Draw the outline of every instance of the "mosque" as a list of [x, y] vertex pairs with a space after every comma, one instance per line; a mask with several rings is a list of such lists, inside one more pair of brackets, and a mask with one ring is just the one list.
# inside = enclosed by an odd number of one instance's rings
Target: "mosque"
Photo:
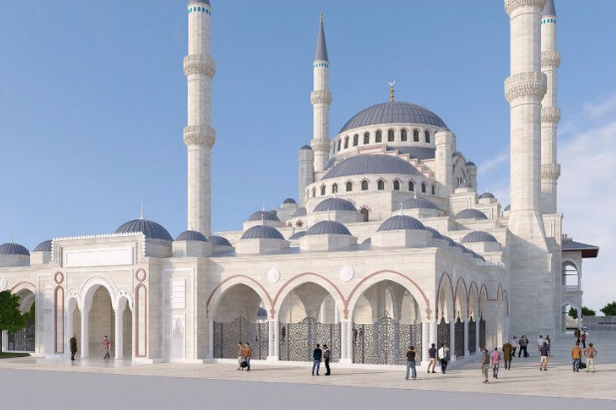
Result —
[[211, 125], [211, 84], [217, 67], [210, 53], [211, 1], [191, 0], [187, 6], [189, 50], [183, 65], [188, 87], [188, 122], [182, 134], [188, 157], [188, 229], [173, 238], [163, 226], [143, 217], [124, 223], [110, 234], [47, 239], [31, 251], [13, 241], [0, 246], [0, 288], [20, 295], [22, 312], [35, 305], [35, 319], [19, 333], [2, 335], [3, 348], [44, 357], [67, 357], [69, 337], [77, 334], [80, 358], [99, 357], [102, 335], [110, 336], [114, 358], [149, 363], [165, 361], [196, 362], [234, 359], [238, 340], [251, 343], [255, 359], [274, 363], [310, 361], [313, 344], [326, 342], [332, 349], [332, 361], [355, 366], [403, 364], [407, 345], [414, 345], [425, 365], [430, 343], [446, 343], [451, 348], [451, 361], [469, 360], [483, 347], [500, 345], [513, 335], [559, 334], [564, 331], [566, 310], [571, 306], [582, 309], [582, 259], [597, 256], [599, 248], [572, 240], [562, 232], [562, 217], [557, 208], [557, 182], [560, 172], [555, 144], [560, 113], [556, 100], [557, 72], [561, 59], [556, 42], [557, 18], [553, 0], [505, 0], [511, 28], [511, 73], [504, 83], [505, 98], [510, 102], [511, 205], [504, 207], [492, 193], [477, 191], [477, 166], [456, 149], [457, 136], [436, 113], [419, 105], [395, 100], [393, 85], [390, 100], [370, 106], [346, 121], [336, 135], [330, 136], [330, 65], [322, 17], [318, 28], [313, 67], [313, 140], [299, 149], [297, 199], [287, 197], [277, 209], [258, 210], [244, 221], [242, 230], [211, 234], [211, 155], [217, 134]]

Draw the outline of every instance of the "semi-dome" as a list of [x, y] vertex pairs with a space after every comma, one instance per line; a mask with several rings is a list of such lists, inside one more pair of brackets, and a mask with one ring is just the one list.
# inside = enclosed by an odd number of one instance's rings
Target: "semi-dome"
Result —
[[470, 208], [460, 211], [457, 215], [456, 213], [456, 218], [459, 219], [488, 219], [486, 215], [482, 211], [475, 209]]
[[485, 199], [487, 198], [494, 199], [495, 197], [492, 193], [488, 192], [484, 192], [478, 197], [481, 199]]
[[303, 150], [312, 150], [312, 149], [309, 145], [305, 145], [301, 147], [300, 150], [300, 151]]
[[420, 198], [410, 198], [402, 203], [402, 209], [433, 209], [438, 210], [438, 208], [435, 204], [430, 201], [426, 199]]
[[410, 216], [404, 215], [396, 215], [389, 218], [383, 222], [377, 230], [378, 231], [406, 230], [426, 230], [426, 227], [417, 219]]
[[0, 245], [0, 254], [7, 255], [22, 255], [26, 256], [30, 255], [30, 254], [27, 248], [22, 245], [16, 243], [11, 242]]
[[297, 202], [292, 198], [286, 198], [283, 202], [283, 204], [297, 204]]
[[197, 231], [192, 230], [188, 230], [181, 233], [177, 236], [175, 240], [178, 241], [201, 241], [206, 242], [208, 241], [206, 237], [201, 233]]
[[268, 211], [263, 210], [253, 213], [248, 219], [248, 221], [280, 221], [280, 220], [277, 215], [272, 211]]
[[289, 236], [289, 240], [298, 240], [302, 237], [306, 235], [306, 231], [301, 231], [294, 233], [290, 238]]
[[485, 242], [497, 242], [496, 238], [488, 232], [482, 231], [473, 231], [463, 237], [461, 241], [462, 243]]
[[173, 241], [173, 239], [167, 230], [161, 225], [153, 221], [141, 218], [126, 222], [116, 229], [115, 233], [137, 233], [139, 232], [144, 234], [146, 238]]
[[37, 245], [33, 252], [51, 252], [52, 248], [52, 240], [46, 240]]
[[342, 133], [348, 130], [371, 125], [384, 124], [395, 124], [399, 123], [412, 124], [422, 124], [444, 128], [448, 128], [441, 118], [433, 112], [424, 107], [415, 104], [404, 102], [387, 102], [368, 107], [355, 115], [344, 125], [340, 131]]
[[396, 174], [422, 176], [422, 174], [410, 163], [400, 158], [390, 155], [375, 154], [371, 155], [359, 155], [351, 157], [333, 166], [323, 178], [326, 179], [356, 175], [377, 174]]
[[317, 223], [310, 228], [306, 231], [306, 235], [325, 235], [329, 234], [338, 235], [351, 235], [350, 231], [341, 223], [334, 221], [329, 220], [325, 220]]
[[231, 243], [225, 238], [221, 236], [217, 235], [213, 235], [208, 238], [208, 242], [209, 242], [214, 246], [225, 246], [232, 247]]
[[432, 235], [434, 239], [445, 240], [444, 236], [439, 232], [435, 229], [431, 227], [425, 226], [425, 229], [432, 233]]
[[250, 228], [244, 232], [240, 239], [242, 240], [249, 239], [275, 239], [284, 240], [284, 238], [280, 232], [276, 229], [272, 227], [263, 225], [258, 225]]
[[350, 201], [340, 198], [327, 198], [319, 203], [314, 209], [313, 212], [339, 211], [348, 211], [357, 212], [356, 208]]
[[307, 215], [307, 211], [305, 207], [299, 207], [292, 216], [292, 218], [295, 218], [305, 216]]

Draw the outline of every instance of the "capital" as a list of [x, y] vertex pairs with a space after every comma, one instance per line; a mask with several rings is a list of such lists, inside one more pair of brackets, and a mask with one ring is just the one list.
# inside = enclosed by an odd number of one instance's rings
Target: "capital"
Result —
[[556, 181], [559, 177], [561, 173], [561, 169], [560, 164], [542, 164], [541, 167], [541, 178], [542, 180], [551, 181]]
[[541, 122], [544, 123], [557, 123], [560, 121], [561, 117], [560, 109], [557, 107], [543, 107], [541, 111]]
[[511, 16], [512, 12], [518, 8], [526, 6], [537, 7], [539, 12], [543, 9], [546, 3], [546, 0], [505, 0], [504, 4], [507, 14]]
[[216, 133], [212, 127], [206, 126], [188, 126], [184, 128], [183, 137], [184, 142], [186, 146], [200, 145], [204, 145], [210, 148], [214, 146]]
[[184, 58], [184, 72], [187, 77], [191, 75], [198, 74], [206, 74], [210, 79], [214, 77], [216, 66], [214, 59], [210, 56], [198, 55], [189, 55]]
[[315, 105], [316, 104], [330, 104], [332, 100], [332, 95], [330, 91], [326, 90], [316, 90], [311, 93], [311, 104]]
[[561, 61], [561, 56], [559, 52], [555, 50], [546, 50], [541, 53], [541, 67], [548, 67], [559, 68]]
[[519, 97], [537, 95], [535, 96], [543, 97], [547, 90], [547, 76], [541, 72], [520, 72], [522, 73], [513, 74], [505, 80], [505, 97], [510, 102], [514, 99]]

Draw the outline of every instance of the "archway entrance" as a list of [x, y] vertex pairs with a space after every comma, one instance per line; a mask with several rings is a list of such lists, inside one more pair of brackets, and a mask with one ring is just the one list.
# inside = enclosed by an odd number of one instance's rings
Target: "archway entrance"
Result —
[[88, 317], [88, 344], [90, 356], [96, 356], [100, 354], [100, 358], [104, 355], [102, 347], [103, 339], [105, 335], [111, 342], [111, 352], [115, 352], [116, 344], [114, 322], [115, 317], [110, 294], [104, 286], [99, 286], [94, 293], [91, 306]]
[[19, 309], [22, 314], [28, 313], [28, 320], [26, 326], [17, 332], [7, 335], [6, 351], [30, 352], [34, 352], [36, 348], [36, 344], [35, 335], [36, 331], [35, 310], [35, 295], [30, 289], [23, 289], [16, 293], [20, 298], [20, 304]]

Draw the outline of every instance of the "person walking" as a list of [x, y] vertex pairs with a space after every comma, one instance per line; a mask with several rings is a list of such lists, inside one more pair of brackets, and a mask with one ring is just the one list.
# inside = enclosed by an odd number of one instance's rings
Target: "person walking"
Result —
[[511, 362], [513, 355], [515, 351], [512, 345], [508, 340], [502, 347], [504, 364], [506, 370], [510, 370], [511, 366]]
[[522, 354], [524, 351], [524, 357], [527, 358], [528, 356], [527, 348], [528, 340], [526, 337], [526, 335], [524, 335], [520, 338], [519, 343], [520, 350], [518, 356], [519, 358]]
[[316, 375], [314, 374], [316, 369], [316, 374], [318, 377], [319, 375], [320, 363], [322, 359], [322, 351], [319, 344], [316, 344], [316, 347], [313, 352], [313, 357], [312, 376]]
[[540, 352], [543, 345], [545, 341], [542, 335], [541, 334], [537, 340], [537, 346], [538, 352]]
[[584, 331], [581, 336], [580, 339], [582, 343], [583, 348], [585, 349], [586, 347], [586, 343], [587, 335], [585, 331]]
[[546, 342], [544, 340], [542, 348], [540, 350], [540, 368], [539, 366], [540, 371], [542, 370], [547, 371], [548, 362], [550, 354], [550, 349]]
[[105, 334], [103, 341], [102, 346], [104, 350], [105, 354], [103, 358], [106, 359], [110, 358], [110, 351], [111, 343]]
[[597, 350], [594, 348], [593, 343], [589, 343], [588, 347], [584, 350], [584, 353], [586, 357], [586, 362], [587, 366], [586, 368], [586, 372], [589, 372], [592, 365], [592, 371], [594, 374], [595, 370], [594, 359], [597, 355]]
[[512, 358], [515, 357], [518, 346], [518, 341], [515, 335], [512, 340]]
[[237, 353], [238, 368], [235, 370], [243, 370], [243, 368], [241, 366], [242, 363], [244, 359], [244, 350], [243, 345], [241, 341], [239, 341], [237, 347], [238, 348]]
[[551, 339], [549, 335], [546, 335], [545, 341], [547, 342], [549, 347], [551, 346]]
[[484, 348], [482, 352], [482, 358], [481, 369], [484, 379], [483, 383], [489, 383], [488, 378], [488, 369], [490, 358], [487, 348]]
[[494, 347], [490, 357], [490, 361], [492, 365], [493, 369], [493, 378], [498, 379], [499, 364], [502, 359], [497, 347]]
[[327, 376], [331, 375], [330, 365], [331, 351], [328, 347], [327, 344], [323, 344], [323, 358], [326, 371], [325, 375]]
[[411, 376], [414, 381], [417, 377], [416, 372], [416, 352], [414, 346], [409, 346], [409, 347], [406, 353], [406, 373], [405, 380], [409, 380], [409, 373], [411, 373]]
[[580, 344], [581, 332], [579, 328], [576, 328], [574, 332], [574, 338], [576, 339], [576, 343], [579, 345]]
[[[428, 373], [436, 373], [435, 370], [436, 363], [437, 359], [436, 357], [437, 353], [437, 350], [434, 343], [432, 343], [430, 348], [429, 351], [429, 356]], [[432, 365], [432, 371], [429, 370]]]
[[250, 371], [251, 369], [251, 365], [252, 349], [249, 343], [247, 342], [246, 341], [243, 351], [244, 360], [245, 360], [247, 365], [246, 367], [246, 371]]
[[572, 348], [571, 352], [572, 364], [574, 373], [575, 372], [579, 372], [579, 366], [581, 361], [582, 355], [582, 351], [578, 344], [577, 344]]
[[69, 342], [70, 346], [71, 357], [71, 361], [73, 361], [75, 360], [75, 356], [77, 352], [77, 340], [76, 335], [73, 335]]
[[449, 349], [446, 345], [445, 343], [441, 343], [441, 347], [438, 351], [438, 356], [441, 366], [442, 375], [446, 373], [447, 366], [449, 358]]

